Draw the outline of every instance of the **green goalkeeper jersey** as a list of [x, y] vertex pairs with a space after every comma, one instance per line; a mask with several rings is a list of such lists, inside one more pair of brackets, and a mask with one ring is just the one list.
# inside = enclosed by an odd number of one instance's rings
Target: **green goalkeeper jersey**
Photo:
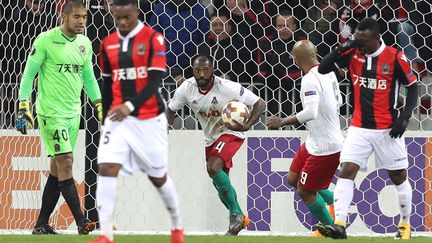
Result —
[[[81, 114], [81, 92], [83, 88], [83, 69], [92, 70], [92, 48], [90, 40], [86, 36], [79, 34], [72, 38], [67, 36], [61, 31], [60, 26], [40, 34], [33, 43], [33, 47], [27, 61], [28, 63], [35, 63], [41, 66], [38, 71], [36, 109], [38, 114], [47, 117], [57, 117], [70, 118]], [[30, 94], [20, 91], [20, 100], [24, 100], [29, 99]]]

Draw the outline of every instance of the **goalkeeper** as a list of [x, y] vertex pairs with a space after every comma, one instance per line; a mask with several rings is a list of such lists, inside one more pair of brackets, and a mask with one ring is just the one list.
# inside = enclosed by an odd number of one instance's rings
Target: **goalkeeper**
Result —
[[27, 134], [29, 128], [33, 128], [33, 119], [30, 107], [30, 99], [34, 78], [38, 73], [36, 108], [41, 137], [45, 146], [48, 156], [51, 157], [49, 174], [42, 197], [42, 204], [39, 216], [32, 234], [56, 234], [53, 228], [48, 224], [49, 218], [57, 203], [61, 192], [70, 209], [77, 224], [79, 234], [87, 234], [95, 228], [95, 223], [89, 221], [81, 212], [79, 199], [72, 173], [73, 156], [72, 152], [75, 146], [78, 134], [80, 122], [81, 104], [80, 96], [83, 86], [97, 110], [99, 121], [102, 115], [101, 94], [92, 68], [92, 48], [90, 40], [85, 36], [81, 34], [84, 30], [87, 17], [86, 8], [80, 0], [70, 0], [65, 4], [62, 15], [63, 21], [61, 26], [42, 33], [35, 40], [24, 70], [19, 91], [19, 110], [16, 121], [15, 128], [23, 134]]

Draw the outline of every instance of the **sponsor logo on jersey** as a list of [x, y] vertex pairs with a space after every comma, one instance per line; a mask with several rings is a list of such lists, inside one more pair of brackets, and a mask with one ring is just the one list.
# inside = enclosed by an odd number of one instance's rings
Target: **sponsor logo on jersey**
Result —
[[146, 46], [142, 43], [140, 43], [137, 47], [137, 54], [139, 55], [143, 55], [145, 54]]
[[358, 85], [358, 86], [370, 89], [377, 90], [383, 90], [387, 89], [387, 80], [383, 79], [379, 79], [363, 77], [355, 75], [353, 75], [353, 85]]
[[206, 118], [216, 117], [220, 117], [221, 116], [221, 112], [213, 107], [207, 112], [205, 111], [199, 111], [198, 113], [202, 116]]
[[115, 69], [112, 71], [113, 77], [113, 81], [130, 80], [145, 78], [147, 77], [147, 67], [143, 66], [138, 66], [140, 67], [133, 67], [127, 68]]
[[316, 95], [316, 91], [307, 91], [303, 94], [306, 96]]
[[69, 73], [81, 73], [82, 69], [82, 66], [77, 64], [55, 64], [59, 67], [58, 72]]
[[239, 96], [240, 95], [241, 97], [244, 93], [244, 87], [241, 87], [240, 92]]
[[390, 70], [390, 65], [388, 64], [383, 64], [381, 68], [381, 72], [384, 74], [389, 74]]
[[82, 45], [79, 46], [79, 51], [81, 55], [86, 55], [86, 48]]
[[210, 103], [214, 104], [218, 104], [218, 102], [216, 98], [217, 97], [213, 97], [212, 102]]

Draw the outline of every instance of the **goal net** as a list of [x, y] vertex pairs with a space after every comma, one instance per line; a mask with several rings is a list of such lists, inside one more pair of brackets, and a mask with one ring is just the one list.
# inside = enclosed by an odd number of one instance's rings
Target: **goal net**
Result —
[[[267, 130], [264, 124], [267, 116], [271, 114], [286, 116], [301, 110], [299, 94], [301, 72], [294, 62], [290, 52], [295, 40], [308, 39], [315, 43], [320, 58], [336, 46], [350, 38], [358, 21], [368, 16], [378, 19], [384, 43], [403, 50], [419, 80], [420, 92], [418, 99], [419, 105], [415, 110], [405, 139], [409, 156], [408, 178], [413, 188], [413, 212], [410, 223], [415, 234], [432, 231], [432, 131], [431, 107], [432, 83], [432, 5], [422, 0], [400, 1], [299, 0], [295, 1], [202, 0], [170, 1], [138, 0], [142, 20], [164, 34], [167, 42], [168, 74], [163, 80], [162, 91], [167, 100], [172, 96], [180, 80], [191, 77], [191, 60], [199, 54], [211, 55], [216, 74], [240, 83], [262, 97], [268, 104], [266, 112], [248, 134], [246, 141], [234, 158], [235, 163], [230, 175], [242, 208], [252, 219], [247, 232], [269, 234], [301, 234], [309, 232], [317, 222], [292, 188], [287, 183], [287, 174], [293, 156], [308, 134], [304, 126], [290, 127], [277, 131]], [[2, 0], [0, 7], [1, 38], [0, 55], [1, 64], [0, 103], [0, 230], [28, 230], [33, 228], [40, 208], [42, 192], [48, 175], [49, 163], [37, 129], [32, 129], [26, 137], [14, 130], [19, 83], [31, 44], [38, 34], [60, 24], [61, 10], [64, 0], [49, 1], [20, 0], [12, 2]], [[207, 233], [224, 232], [228, 226], [228, 212], [219, 201], [216, 191], [206, 173], [203, 135], [197, 120], [187, 107], [179, 112], [169, 135], [170, 174], [176, 183], [185, 227], [188, 232]], [[371, 167], [366, 173], [359, 174], [349, 217], [349, 231], [364, 235], [394, 233], [399, 219], [395, 191], [385, 171]], [[168, 215], [157, 193], [144, 174], [137, 174], [132, 177], [120, 178], [119, 197], [115, 212], [115, 226], [118, 230], [148, 232], [166, 232], [170, 224]], [[96, 153], [99, 140], [99, 126], [85, 93], [83, 92], [81, 128], [74, 157], [74, 174], [84, 211], [90, 219], [96, 220], [95, 195], [97, 174]], [[100, 41], [115, 29], [113, 19], [109, 12], [110, 6], [105, 0], [85, 0], [88, 11], [88, 24], [85, 34], [92, 40], [95, 60], [98, 55]], [[344, 101], [339, 119], [344, 130], [348, 127], [352, 111], [352, 91], [345, 72], [340, 72], [340, 86]], [[62, 196], [49, 222], [57, 229], [77, 229], [70, 212]], [[405, 97], [403, 89], [398, 102], [403, 106]], [[99, 69], [95, 63], [95, 73], [100, 81]], [[34, 104], [36, 91], [35, 85], [31, 103]]]

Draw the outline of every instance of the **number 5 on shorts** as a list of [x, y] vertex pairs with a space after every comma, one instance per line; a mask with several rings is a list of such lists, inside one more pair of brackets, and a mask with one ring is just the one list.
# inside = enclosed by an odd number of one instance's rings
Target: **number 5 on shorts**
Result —
[[223, 141], [220, 142], [216, 145], [215, 150], [219, 151], [218, 152], [218, 153], [222, 153], [221, 152], [225, 144], [225, 142], [221, 142]]

